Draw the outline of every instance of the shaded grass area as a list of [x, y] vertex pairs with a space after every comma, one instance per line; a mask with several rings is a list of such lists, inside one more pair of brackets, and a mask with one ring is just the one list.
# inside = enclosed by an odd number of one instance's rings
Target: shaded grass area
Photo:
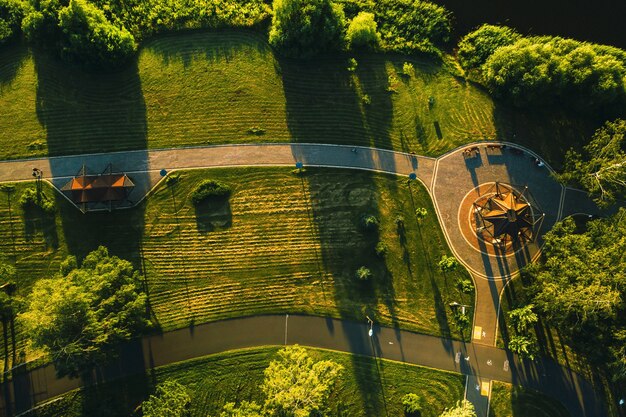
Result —
[[[43, 53], [17, 46], [0, 50], [0, 106], [5, 110], [0, 115], [0, 128], [10, 134], [2, 136], [0, 159], [40, 155], [54, 155], [179, 146], [248, 142], [313, 142], [369, 145], [435, 155], [471, 140], [495, 136], [493, 105], [486, 93], [454, 76], [457, 71], [453, 64], [439, 64], [415, 57], [377, 54], [356, 54], [358, 65], [355, 73], [347, 70], [349, 55], [324, 56], [308, 62], [277, 59], [262, 35], [248, 31], [228, 30], [215, 32], [192, 32], [159, 37], [146, 43], [136, 60], [123, 70], [112, 74], [84, 73]], [[404, 61], [413, 62], [417, 73], [410, 77], [401, 74]], [[430, 96], [436, 101], [429, 106]]]
[[[347, 170], [312, 169], [303, 177], [293, 175], [288, 168], [246, 168], [185, 171], [174, 185], [161, 184], [146, 201], [134, 209], [84, 215], [61, 197], [57, 197], [58, 212], [44, 224], [37, 219], [29, 223], [17, 202], [26, 184], [17, 184], [14, 193], [0, 195], [0, 252], [16, 264], [19, 295], [26, 296], [36, 280], [53, 275], [66, 255], [73, 254], [81, 258], [100, 245], [108, 246], [112, 254], [131, 260], [136, 267], [144, 271], [154, 320], [165, 330], [188, 326], [193, 323], [264, 313], [299, 313], [362, 320], [367, 313], [379, 323], [436, 335], [460, 337], [452, 321], [448, 303], [454, 301], [471, 304], [474, 296], [460, 293], [455, 279], [467, 276], [465, 272], [444, 276], [435, 266], [442, 254], [450, 254], [435, 215], [430, 198], [423, 187], [394, 176]], [[208, 177], [231, 185], [233, 191], [229, 201], [215, 205], [196, 207], [191, 202], [191, 194], [198, 183]], [[374, 213], [380, 220], [379, 232], [373, 234], [362, 229], [362, 216]], [[355, 279], [355, 270], [366, 265], [374, 274], [366, 283]], [[430, 214], [419, 226], [413, 212], [417, 206], [427, 208]], [[26, 341], [17, 320], [17, 351], [26, 349]], [[380, 240], [388, 247], [383, 258], [376, 255], [375, 246]], [[395, 221], [397, 215], [405, 218], [401, 234]], [[53, 196], [51, 189], [44, 187], [47, 194]]]
[[[142, 391], [138, 383], [129, 391], [124, 390], [140, 380], [127, 379], [117, 384], [109, 384], [96, 389], [88, 389], [67, 394], [56, 402], [25, 415], [29, 417], [77, 417], [81, 416], [100, 417], [128, 416], [137, 405], [147, 396], [146, 391], [152, 390], [153, 385], [168, 379], [173, 379], [188, 387], [192, 398], [191, 415], [201, 417], [218, 415], [226, 402], [252, 400], [262, 403], [263, 398], [258, 386], [262, 383], [264, 370], [275, 357], [278, 348], [268, 347], [229, 352], [155, 369], [152, 375], [151, 384]], [[424, 399], [422, 417], [434, 417], [439, 415], [445, 407], [450, 407], [463, 397], [464, 379], [461, 375], [410, 365], [335, 352], [312, 349], [308, 349], [310, 355], [316, 360], [333, 360], [345, 368], [329, 399], [330, 416], [364, 416], [403, 415], [400, 397], [409, 392], [418, 393]], [[381, 377], [364, 388], [356, 382], [362, 373], [370, 373], [372, 369], [378, 369]]]
[[570, 415], [561, 403], [536, 391], [513, 385], [507, 383], [494, 381], [492, 387], [490, 402], [490, 417], [570, 417]]

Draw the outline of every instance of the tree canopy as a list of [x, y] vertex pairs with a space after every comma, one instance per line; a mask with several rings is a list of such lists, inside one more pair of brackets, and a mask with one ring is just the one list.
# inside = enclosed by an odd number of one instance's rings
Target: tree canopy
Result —
[[109, 255], [106, 248], [101, 247], [87, 255], [80, 268], [75, 257], [70, 256], [62, 264], [59, 273], [52, 278], [39, 280], [34, 286], [28, 301], [28, 310], [20, 316], [35, 345], [43, 348], [50, 354], [59, 375], [77, 376], [82, 372], [98, 365], [116, 356], [115, 347], [121, 342], [126, 341], [136, 335], [149, 325], [146, 315], [146, 295], [142, 292], [139, 274], [134, 270], [130, 262]]
[[573, 183], [580, 186], [591, 194], [598, 205], [605, 206], [614, 203], [617, 198], [624, 198], [626, 194], [626, 120], [619, 120], [608, 122], [594, 134], [589, 144], [585, 145], [583, 154], [570, 150], [566, 156], [565, 171], [559, 176], [562, 181]]
[[14, 36], [19, 32], [24, 14], [24, 7], [22, 2], [18, 0], [0, 0], [0, 44], [4, 43]]
[[557, 37], [532, 37], [521, 39], [513, 44], [497, 48], [482, 67], [482, 76], [487, 86], [496, 97], [506, 99], [518, 107], [552, 105], [558, 104], [575, 110], [584, 111], [606, 109], [617, 106], [626, 102], [626, 52], [616, 48], [598, 45]]
[[[586, 354], [597, 365], [611, 364], [616, 369], [626, 370], [626, 361], [623, 355], [626, 326], [626, 307], [624, 302], [626, 294], [626, 209], [622, 208], [611, 218], [589, 221], [583, 231], [577, 229], [575, 222], [570, 218], [558, 223], [544, 237], [543, 262], [528, 266], [524, 273], [531, 279], [534, 305], [549, 324], [560, 329], [561, 333], [579, 350]], [[622, 378], [626, 378], [626, 373], [622, 372]]]
[[464, 69], [468, 70], [480, 68], [495, 51], [501, 47], [513, 44], [521, 38], [521, 35], [509, 27], [484, 24], [474, 31], [464, 36], [460, 41], [458, 45], [458, 58], [461, 65]]
[[156, 391], [155, 395], [151, 395], [148, 400], [143, 402], [141, 408], [143, 417], [184, 417], [190, 415], [188, 409], [191, 402], [191, 398], [185, 387], [173, 380], [167, 380], [156, 387]]
[[304, 348], [295, 345], [285, 348], [278, 352], [278, 359], [271, 362], [265, 372], [265, 380], [261, 387], [266, 396], [265, 409], [272, 415], [287, 417], [307, 417], [313, 412], [320, 412], [324, 410], [326, 401], [336, 380], [343, 368], [339, 365], [329, 360], [316, 362], [309, 356]]
[[374, 48], [378, 46], [380, 42], [380, 35], [377, 30], [377, 24], [374, 18], [374, 14], [367, 12], [361, 12], [353, 19], [352, 19], [348, 27], [346, 36], [348, 43], [351, 48], [357, 48], [361, 47], [366, 48]]
[[473, 405], [467, 400], [463, 400], [457, 404], [455, 408], [446, 409], [439, 417], [476, 417]]
[[344, 39], [345, 25], [345, 16], [341, 6], [329, 0], [274, 0], [273, 5], [274, 13], [269, 38], [269, 43], [280, 51], [284, 55], [292, 57], [309, 58], [321, 52], [341, 48]]

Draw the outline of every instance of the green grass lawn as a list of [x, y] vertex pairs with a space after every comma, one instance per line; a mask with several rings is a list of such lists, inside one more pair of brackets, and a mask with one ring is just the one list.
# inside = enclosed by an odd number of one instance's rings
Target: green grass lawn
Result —
[[[309, 62], [277, 59], [261, 34], [244, 31], [229, 30], [217, 32], [194, 32], [164, 36], [148, 42], [143, 46], [136, 61], [123, 70], [110, 74], [89, 74], [58, 61], [39, 51], [29, 51], [24, 46], [14, 45], [0, 49], [0, 129], [4, 132], [0, 144], [0, 159], [30, 156], [244, 142], [314, 142], [370, 145], [435, 155], [471, 140], [495, 136], [493, 103], [487, 94], [453, 75], [457, 70], [453, 65], [442, 65], [413, 57], [377, 54], [357, 54], [357, 71], [347, 71], [349, 55], [324, 56]], [[416, 74], [410, 78], [400, 74], [405, 60], [415, 64]], [[247, 131], [254, 127], [264, 129], [262, 136]], [[428, 98], [435, 97], [435, 104], [429, 109]]]
[[[150, 301], [155, 319], [164, 331], [196, 323], [248, 315], [289, 312], [362, 320], [367, 313], [378, 322], [430, 334], [460, 337], [447, 306], [452, 300], [472, 305], [473, 295], [461, 294], [456, 283], [458, 277], [468, 277], [464, 271], [444, 275], [435, 266], [442, 255], [449, 252], [428, 195], [424, 188], [403, 178], [380, 174], [347, 170], [311, 169], [302, 177], [294, 175], [289, 168], [251, 168], [184, 171], [177, 184], [169, 187], [162, 183], [142, 205], [134, 209], [84, 215], [62, 198], [57, 198], [58, 210], [54, 218], [25, 218], [17, 200], [25, 184], [20, 184], [9, 200], [5, 193], [0, 200], [0, 252], [17, 265], [19, 294], [27, 295], [33, 282], [54, 273], [67, 253], [83, 256], [101, 244], [110, 248], [111, 253], [130, 260], [138, 267], [145, 267]], [[232, 186], [233, 192], [228, 203], [210, 207], [195, 208], [189, 199], [194, 187], [204, 178], [218, 179]], [[380, 221], [379, 233], [364, 231], [361, 220], [364, 215], [375, 215]], [[356, 280], [354, 271], [361, 266], [367, 266], [374, 275], [367, 283]], [[414, 215], [415, 207], [427, 207], [429, 215], [419, 226]], [[374, 247], [379, 240], [385, 243], [388, 251], [384, 257], [377, 256]], [[404, 216], [404, 229], [397, 227], [395, 219]]]
[[493, 381], [490, 403], [490, 417], [570, 417], [570, 415], [561, 403], [538, 392], [528, 389], [502, 382]]
[[[131, 412], [150, 392], [152, 385], [171, 378], [188, 387], [192, 400], [191, 415], [195, 417], [217, 416], [226, 402], [248, 400], [263, 402], [262, 394], [258, 388], [263, 379], [263, 371], [274, 357], [278, 348], [270, 347], [229, 352], [155, 369], [149, 377], [138, 377], [103, 386], [99, 388], [69, 393], [60, 400], [28, 414], [24, 417], [104, 417], [129, 416]], [[446, 372], [384, 360], [378, 360], [341, 353], [314, 349], [309, 349], [309, 354], [316, 360], [332, 360], [342, 365], [344, 370], [335, 387], [329, 400], [332, 416], [402, 416], [401, 396], [410, 392], [418, 393], [423, 399], [422, 417], [438, 417], [444, 408], [452, 406], [464, 396], [464, 377], [458, 374]]]

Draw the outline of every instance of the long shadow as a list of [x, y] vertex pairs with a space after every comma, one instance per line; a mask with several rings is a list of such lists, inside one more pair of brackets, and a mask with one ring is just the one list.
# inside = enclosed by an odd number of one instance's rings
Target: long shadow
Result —
[[28, 48], [24, 45], [16, 43], [8, 45], [0, 46], [0, 95], [3, 89], [9, 87], [23, 65], [29, 55]]
[[[397, 324], [393, 279], [384, 258], [376, 255], [375, 247], [380, 238], [376, 228], [368, 229], [363, 226], [363, 217], [372, 216], [381, 219], [380, 205], [378, 199], [376, 174], [360, 172], [353, 181], [347, 173], [337, 173], [343, 180], [330, 181], [327, 172], [309, 169], [303, 177], [308, 195], [302, 197], [311, 201], [311, 218], [320, 240], [321, 283], [332, 278], [335, 291], [334, 300], [342, 318], [365, 320], [366, 315], [377, 318], [379, 305], [383, 304], [392, 322]], [[279, 71], [282, 76], [285, 96], [288, 128], [294, 143], [330, 143], [387, 147], [391, 147], [390, 129], [392, 117], [391, 93], [385, 90], [388, 77], [383, 58], [357, 57], [358, 66], [355, 72], [347, 71], [348, 58], [336, 57], [321, 57], [313, 63], [281, 59]], [[379, 384], [372, 390], [372, 382], [380, 379], [377, 366], [362, 367], [355, 376], [363, 401], [371, 404], [367, 412], [369, 416], [380, 416], [384, 407]], [[374, 162], [367, 152], [356, 150], [348, 156], [364, 166]], [[369, 280], [361, 282], [355, 278], [356, 269], [365, 265], [373, 274]], [[354, 337], [349, 340], [357, 352], [361, 345], [363, 337]], [[304, 164], [324, 162], [303, 160]], [[354, 356], [355, 369], [359, 359]], [[301, 151], [294, 147], [294, 154]]]

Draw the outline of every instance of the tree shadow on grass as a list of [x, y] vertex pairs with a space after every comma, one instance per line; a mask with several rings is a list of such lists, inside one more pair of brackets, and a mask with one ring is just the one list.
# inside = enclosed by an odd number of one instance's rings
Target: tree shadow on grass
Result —
[[33, 53], [37, 78], [37, 94], [36, 111], [39, 120], [46, 130], [49, 156], [143, 149], [147, 149], [147, 137], [146, 111], [136, 59], [120, 70], [112, 72], [87, 72], [76, 66], [62, 62], [47, 53], [35, 50]]
[[28, 48], [24, 45], [16, 43], [11, 44], [0, 47], [0, 95], [4, 88], [10, 87], [11, 84], [24, 64], [29, 55]]
[[232, 213], [230, 204], [228, 198], [217, 198], [195, 205], [196, 224], [197, 228], [200, 233], [209, 233], [218, 230], [229, 228], [232, 224]]

